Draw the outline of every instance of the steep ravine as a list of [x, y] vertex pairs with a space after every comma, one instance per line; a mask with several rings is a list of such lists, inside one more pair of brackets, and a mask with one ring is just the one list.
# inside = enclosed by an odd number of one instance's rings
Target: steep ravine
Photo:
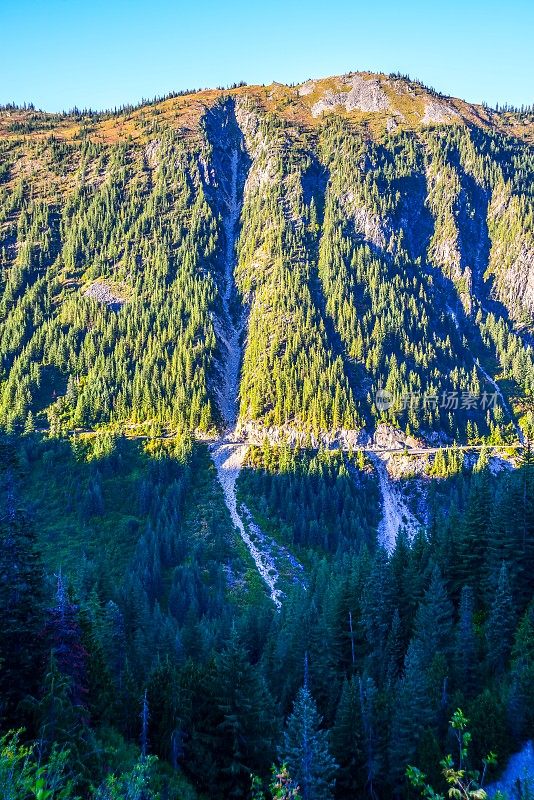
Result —
[[[246, 322], [246, 313], [244, 308], [234, 314], [231, 303], [236, 294], [234, 279], [235, 248], [240, 212], [239, 187], [239, 151], [236, 146], [229, 153], [229, 174], [226, 178], [223, 195], [222, 219], [225, 239], [224, 256], [224, 284], [221, 291], [222, 307], [222, 316], [214, 322], [222, 353], [222, 377], [218, 394], [219, 409], [225, 428], [223, 436], [211, 445], [210, 452], [231, 518], [250, 554], [275, 606], [281, 608], [282, 592], [278, 586], [280, 575], [276, 563], [281, 555], [287, 563], [290, 554], [281, 551], [274, 541], [264, 534], [253, 520], [248, 509], [238, 507], [236, 492], [236, 484], [247, 453], [247, 445], [236, 441], [236, 425], [238, 413], [239, 380], [242, 355], [242, 337]], [[301, 572], [301, 566], [293, 559], [296, 574]]]
[[[524, 444], [524, 435], [522, 430], [518, 423], [514, 414], [497, 383], [482, 366], [478, 357], [473, 356], [473, 360], [476, 368], [484, 379], [491, 385], [500, 401], [502, 408], [509, 418], [513, 426], [518, 438], [518, 442]], [[458, 332], [461, 333], [461, 330], [458, 319], [454, 311], [449, 306], [445, 306], [453, 321]]]
[[227, 428], [233, 430], [237, 418], [239, 383], [239, 374], [241, 358], [241, 338], [245, 323], [244, 311], [241, 312], [237, 325], [232, 318], [231, 307], [231, 300], [235, 293], [233, 276], [236, 232], [240, 214], [240, 206], [238, 198], [238, 150], [233, 148], [230, 157], [230, 173], [229, 186], [224, 198], [226, 208], [223, 218], [223, 224], [225, 239], [224, 268], [224, 285], [222, 293], [222, 319], [216, 326], [218, 335], [225, 351], [223, 377], [219, 400], [221, 415]]

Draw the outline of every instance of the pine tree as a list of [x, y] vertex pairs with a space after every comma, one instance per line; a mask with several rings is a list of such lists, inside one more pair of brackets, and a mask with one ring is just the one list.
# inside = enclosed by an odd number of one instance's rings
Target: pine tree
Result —
[[476, 691], [478, 667], [477, 644], [474, 622], [474, 596], [471, 588], [467, 586], [462, 589], [459, 611], [459, 619], [456, 630], [455, 641], [455, 652], [454, 659], [456, 684], [466, 698], [470, 698]]
[[469, 500], [463, 523], [459, 535], [457, 547], [459, 564], [456, 571], [462, 584], [456, 588], [460, 590], [462, 586], [470, 583], [475, 587], [480, 584], [481, 575], [484, 559], [484, 553], [487, 540], [491, 503], [491, 499], [488, 470], [485, 470], [477, 475], [473, 476]]
[[369, 660], [372, 674], [375, 679], [380, 678], [385, 666], [385, 657], [388, 634], [393, 611], [391, 579], [390, 575], [391, 569], [387, 557], [383, 551], [379, 551], [375, 559], [372, 572], [366, 584], [362, 601], [362, 620], [365, 627], [370, 653]]
[[316, 705], [309, 689], [306, 669], [304, 685], [299, 691], [295, 700], [292, 712], [288, 719], [281, 754], [283, 762], [287, 764], [291, 775], [299, 787], [303, 800], [330, 800], [333, 795], [337, 765], [330, 752], [328, 732], [321, 729], [322, 720], [318, 713]]
[[425, 665], [425, 657], [419, 642], [413, 640], [409, 646], [405, 657], [403, 675], [399, 681], [395, 695], [394, 709], [390, 742], [390, 761], [393, 781], [398, 783], [403, 776], [406, 765], [415, 758], [419, 742], [425, 730], [432, 723], [433, 711]]
[[415, 627], [415, 636], [419, 644], [419, 650], [426, 669], [428, 669], [435, 658], [440, 655], [447, 656], [451, 649], [452, 627], [452, 605], [449, 599], [438, 566], [433, 570], [430, 584], [416, 614]]
[[386, 717], [383, 709], [380, 709], [380, 701], [377, 687], [371, 677], [359, 678], [358, 682], [360, 705], [364, 738], [366, 791], [370, 797], [374, 797], [381, 780], [380, 776], [384, 763], [386, 737], [382, 734]]
[[173, 747], [179, 728], [179, 702], [180, 698], [176, 670], [168, 659], [158, 660], [150, 676], [146, 693], [148, 706], [152, 710], [156, 709], [158, 713], [153, 713], [150, 725], [152, 752], [161, 757], [170, 760], [173, 752]]
[[105, 609], [104, 626], [104, 635], [102, 638], [102, 644], [105, 654], [107, 663], [116, 686], [119, 687], [122, 685], [122, 676], [125, 668], [126, 656], [126, 635], [124, 625], [124, 617], [120, 609], [116, 603], [109, 599]]
[[26, 435], [31, 434], [35, 431], [35, 427], [34, 418], [31, 410], [29, 410], [24, 425], [24, 432]]
[[213, 742], [214, 754], [219, 763], [220, 775], [220, 785], [227, 797], [244, 797], [249, 784], [251, 772], [264, 772], [272, 759], [272, 741], [274, 732], [275, 714], [266, 686], [257, 668], [251, 665], [235, 630], [227, 646], [217, 659], [216, 674], [217, 707], [220, 720], [217, 726]]
[[364, 735], [360, 697], [360, 678], [353, 677], [349, 680], [345, 679], [343, 685], [332, 733], [332, 751], [339, 766], [336, 781], [336, 791], [346, 796], [356, 795], [363, 792], [366, 782], [365, 768], [366, 764]]
[[[36, 696], [43, 671], [43, 650], [42, 629], [44, 622], [43, 569], [37, 550], [33, 528], [26, 516], [17, 506], [12, 475], [8, 475], [5, 490], [5, 502], [0, 513], [0, 696], [0, 717], [6, 727], [17, 727], [21, 722], [21, 717], [17, 710], [19, 703], [28, 695]], [[0, 456], [8, 455], [0, 452]]]
[[509, 581], [507, 565], [503, 562], [499, 575], [499, 581], [486, 625], [487, 659], [488, 667], [497, 674], [503, 674], [510, 654], [513, 637], [515, 613]]
[[91, 737], [86, 713], [83, 707], [74, 705], [72, 701], [72, 680], [59, 669], [57, 661], [51, 653], [39, 698], [29, 702], [38, 727], [39, 739], [46, 752], [51, 752], [55, 746], [68, 748], [73, 768], [81, 769], [84, 758], [88, 761], [88, 742]]
[[392, 619], [391, 627], [388, 636], [385, 653], [385, 668], [384, 672], [387, 685], [391, 688], [395, 685], [401, 671], [403, 650], [402, 641], [402, 625], [400, 616], [397, 608], [395, 608]]
[[69, 682], [70, 698], [74, 706], [82, 706], [86, 704], [87, 686], [87, 659], [88, 655], [82, 641], [82, 632], [80, 624], [78, 607], [70, 600], [63, 576], [60, 572], [57, 578], [56, 603], [49, 611], [45, 630], [52, 654], [60, 672]]

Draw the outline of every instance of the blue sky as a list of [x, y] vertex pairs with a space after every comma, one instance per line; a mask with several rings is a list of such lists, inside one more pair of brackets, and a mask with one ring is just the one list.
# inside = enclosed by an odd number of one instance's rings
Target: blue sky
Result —
[[405, 72], [444, 92], [475, 102], [527, 104], [534, 102], [534, 3], [522, 0], [505, 4], [494, 0], [449, 0], [445, 3], [395, 0], [341, 0], [297, 2], [276, 0], [260, 4], [243, 0], [182, 2], [167, 0], [85, 0], [0, 0], [0, 103], [30, 101], [47, 110], [55, 111], [74, 107], [106, 108], [185, 88], [226, 85], [243, 79], [249, 83], [291, 82], [362, 69]]

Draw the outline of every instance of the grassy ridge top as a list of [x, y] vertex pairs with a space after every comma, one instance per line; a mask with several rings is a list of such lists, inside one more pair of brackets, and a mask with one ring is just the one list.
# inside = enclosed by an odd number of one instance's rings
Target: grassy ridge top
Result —
[[227, 89], [206, 89], [178, 95], [112, 112], [76, 112], [53, 114], [31, 108], [5, 107], [0, 110], [0, 138], [12, 140], [46, 138], [52, 135], [67, 142], [85, 138], [103, 144], [131, 141], [142, 143], [148, 141], [153, 121], [179, 131], [186, 137], [197, 134], [203, 113], [223, 96], [250, 96], [266, 110], [307, 128], [315, 128], [330, 113], [341, 114], [366, 125], [371, 136], [379, 136], [386, 130], [397, 128], [411, 130], [426, 125], [463, 123], [507, 133], [529, 142], [534, 142], [534, 116], [531, 112], [499, 111], [440, 94], [416, 81], [401, 76], [364, 72], [356, 72], [343, 75], [310, 80], [295, 86], [275, 83], [265, 86], [238, 86]]

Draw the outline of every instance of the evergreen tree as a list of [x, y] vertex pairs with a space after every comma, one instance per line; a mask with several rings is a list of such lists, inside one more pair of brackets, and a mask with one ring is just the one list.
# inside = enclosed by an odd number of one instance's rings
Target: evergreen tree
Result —
[[469, 499], [463, 523], [458, 533], [457, 550], [459, 563], [456, 572], [461, 582], [460, 586], [456, 587], [459, 592], [462, 586], [474, 581], [473, 585], [477, 585], [480, 579], [482, 569], [490, 515], [491, 501], [488, 470], [484, 470], [477, 475], [473, 476]]
[[499, 581], [486, 625], [487, 659], [488, 667], [497, 674], [503, 674], [510, 654], [513, 636], [515, 611], [509, 582], [507, 564], [503, 562], [499, 575]]
[[44, 677], [41, 696], [37, 699], [33, 699], [29, 704], [37, 724], [39, 739], [44, 750], [48, 753], [53, 752], [55, 747], [68, 748], [70, 767], [74, 776], [81, 773], [87, 773], [93, 753], [91, 752], [92, 738], [91, 732], [87, 724], [87, 715], [83, 707], [74, 705], [72, 701], [72, 680], [60, 671], [55, 657], [51, 654], [46, 673]]
[[299, 787], [303, 800], [330, 800], [333, 795], [337, 765], [330, 752], [329, 733], [321, 728], [322, 721], [313, 698], [309, 689], [306, 670], [305, 681], [298, 693], [294, 703], [293, 710], [287, 722], [281, 754], [282, 760], [288, 765], [289, 771]]
[[359, 677], [353, 677], [349, 680], [344, 680], [332, 733], [332, 751], [339, 766], [336, 781], [336, 792], [344, 796], [350, 796], [362, 793], [366, 784], [366, 770], [365, 745], [360, 694]]
[[452, 642], [452, 605], [449, 599], [438, 567], [436, 565], [433, 570], [430, 584], [418, 609], [415, 622], [415, 636], [418, 642], [420, 655], [427, 670], [437, 656], [447, 656], [451, 650]]
[[171, 761], [174, 753], [180, 730], [180, 697], [177, 672], [168, 657], [163, 660], [158, 660], [151, 673], [148, 684], [146, 696], [148, 708], [154, 710], [150, 722], [150, 731], [151, 751], [160, 757]]
[[38, 553], [34, 531], [26, 515], [17, 507], [12, 474], [8, 474], [4, 490], [5, 500], [0, 513], [0, 718], [5, 727], [15, 727], [21, 724], [21, 716], [17, 710], [20, 703], [27, 695], [36, 696], [43, 671], [43, 652], [42, 629], [44, 620], [43, 573], [42, 564]]
[[234, 630], [227, 646], [217, 660], [216, 677], [217, 706], [220, 716], [213, 742], [214, 754], [219, 764], [220, 774], [220, 787], [225, 797], [244, 797], [249, 785], [251, 772], [264, 772], [271, 760], [275, 717], [273, 707], [264, 682], [257, 669], [250, 664], [237, 635]]
[[69, 599], [63, 576], [60, 572], [57, 578], [56, 601], [54, 606], [49, 610], [46, 628], [46, 632], [53, 657], [59, 671], [69, 681], [69, 692], [72, 703], [76, 706], [85, 706], [87, 699], [87, 652], [83, 644], [81, 627], [79, 617], [79, 608]]
[[476, 692], [478, 668], [478, 652], [476, 635], [474, 623], [474, 596], [470, 587], [466, 586], [462, 590], [459, 611], [459, 620], [456, 628], [455, 641], [455, 677], [457, 686], [467, 699]]
[[401, 782], [406, 765], [414, 760], [418, 749], [418, 745], [425, 731], [433, 719], [433, 710], [425, 665], [425, 655], [419, 641], [415, 640], [410, 643], [405, 657], [403, 674], [398, 683], [394, 699], [394, 710], [393, 714], [389, 757], [391, 768], [391, 776], [396, 786]]

